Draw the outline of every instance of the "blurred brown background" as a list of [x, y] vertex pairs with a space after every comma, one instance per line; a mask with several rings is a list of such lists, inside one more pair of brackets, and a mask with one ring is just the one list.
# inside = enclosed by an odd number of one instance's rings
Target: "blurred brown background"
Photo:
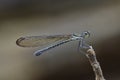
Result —
[[84, 55], [77, 52], [77, 50], [78, 42], [72, 42], [58, 47], [49, 51], [38, 57], [33, 56], [34, 51], [35, 51], [44, 47], [46, 47], [45, 46], [38, 48], [22, 48], [17, 46], [15, 42], [19, 37], [24, 36], [42, 35], [59, 34], [80, 33], [87, 30], [91, 31], [91, 36], [88, 40], [90, 44], [92, 44], [97, 54], [98, 62], [99, 60], [106, 80], [120, 80], [120, 50], [119, 52], [120, 46], [120, 1], [118, 0], [0, 0], [0, 80], [94, 80], [94, 74], [90, 65], [88, 61]]

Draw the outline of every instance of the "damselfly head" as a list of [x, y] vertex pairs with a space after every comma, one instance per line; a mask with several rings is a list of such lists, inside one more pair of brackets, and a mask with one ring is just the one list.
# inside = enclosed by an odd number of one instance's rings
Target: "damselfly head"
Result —
[[90, 31], [85, 31], [80, 34], [78, 34], [76, 33], [72, 34], [72, 37], [76, 37], [80, 38], [78, 37], [86, 38], [90, 37]]
[[83, 33], [82, 31], [81, 37], [86, 38], [90, 37], [90, 31], [84, 31]]

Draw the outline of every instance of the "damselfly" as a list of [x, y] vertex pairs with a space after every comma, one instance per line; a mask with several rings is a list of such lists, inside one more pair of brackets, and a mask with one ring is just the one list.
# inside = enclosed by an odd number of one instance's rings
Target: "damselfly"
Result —
[[84, 31], [86, 32], [82, 32], [81, 34], [75, 34], [61, 35], [57, 35], [43, 36], [30, 36], [22, 37], [18, 39], [17, 39], [16, 43], [18, 46], [25, 47], [36, 47], [41, 46], [55, 42], [59, 41], [59, 42], [53, 45], [51, 45], [45, 48], [39, 50], [34, 53], [35, 56], [38, 56], [46, 51], [47, 51], [58, 46], [68, 42], [78, 40], [79, 42], [79, 46], [82, 46], [82, 41], [83, 43], [84, 39], [89, 37], [90, 36], [90, 32], [88, 31]]

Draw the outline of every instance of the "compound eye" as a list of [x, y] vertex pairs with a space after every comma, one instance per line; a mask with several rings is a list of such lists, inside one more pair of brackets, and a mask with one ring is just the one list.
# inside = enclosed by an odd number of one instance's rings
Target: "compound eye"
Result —
[[88, 33], [86, 32], [83, 34], [88, 35]]
[[84, 32], [84, 38], [88, 38], [90, 35], [91, 34], [87, 31], [88, 32]]

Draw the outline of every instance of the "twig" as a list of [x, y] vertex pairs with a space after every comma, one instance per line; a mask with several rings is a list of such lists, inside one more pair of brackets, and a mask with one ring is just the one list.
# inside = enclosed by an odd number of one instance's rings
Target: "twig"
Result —
[[95, 52], [92, 47], [93, 46], [90, 46], [90, 50], [89, 48], [86, 53], [86, 57], [88, 58], [91, 65], [95, 74], [95, 78], [96, 76], [95, 80], [105, 80], [99, 63], [97, 60]]
[[91, 65], [95, 74], [95, 80], [105, 80], [99, 63], [97, 60], [95, 52], [93, 48], [91, 47], [93, 46], [91, 46], [87, 44], [86, 44], [85, 40], [81, 40], [80, 49], [81, 52], [84, 53], [87, 58], [88, 58]]

